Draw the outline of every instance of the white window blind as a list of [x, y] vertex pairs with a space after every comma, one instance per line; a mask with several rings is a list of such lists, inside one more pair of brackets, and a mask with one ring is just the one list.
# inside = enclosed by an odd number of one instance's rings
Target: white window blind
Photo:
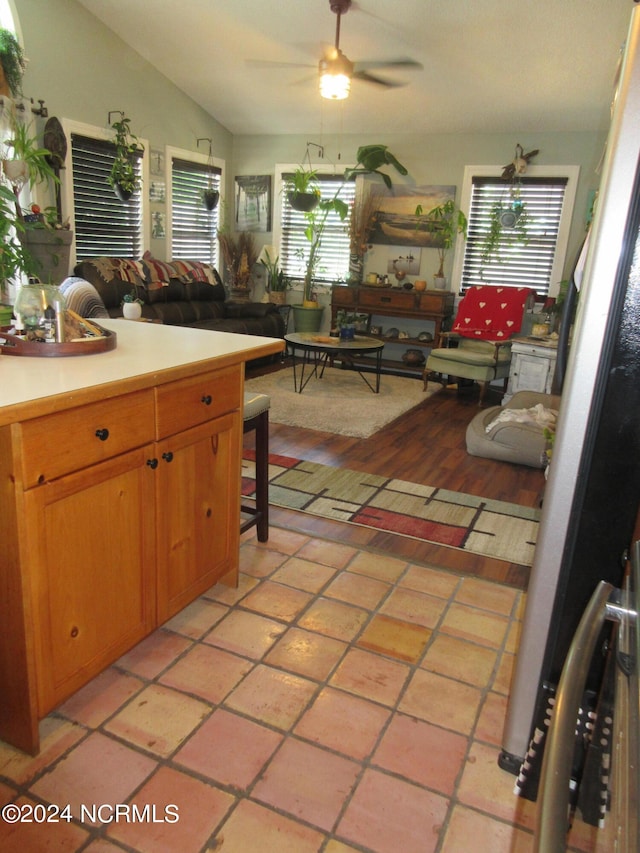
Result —
[[[115, 147], [113, 143], [71, 133], [71, 146], [73, 184], [74, 224], [77, 260], [104, 255], [139, 259], [142, 253], [142, 203], [140, 191], [135, 192], [128, 203], [120, 201], [107, 181], [115, 156]], [[137, 172], [141, 175], [142, 155], [137, 155], [136, 160]]]
[[[286, 275], [292, 278], [304, 278], [310, 244], [304, 232], [309, 223], [304, 213], [294, 210], [288, 202], [287, 193], [282, 192], [281, 221], [280, 265]], [[332, 210], [327, 217], [321, 243], [320, 256], [315, 280], [329, 282], [345, 280], [348, 274], [350, 241], [349, 234], [349, 216], [344, 221]], [[344, 175], [318, 174], [317, 180], [323, 200], [332, 200], [341, 187], [339, 199], [352, 208], [355, 197], [355, 181], [350, 181], [344, 184]], [[291, 176], [285, 173], [281, 176], [285, 180]]]
[[490, 227], [492, 209], [498, 204], [507, 207], [511, 200], [510, 185], [500, 178], [474, 175], [472, 179], [471, 197], [468, 216], [468, 230], [461, 276], [461, 289], [484, 283], [506, 286], [528, 286], [534, 289], [539, 297], [548, 294], [555, 261], [568, 177], [523, 177], [519, 186], [519, 199], [526, 207], [526, 243], [521, 241], [518, 229], [503, 228], [499, 248], [490, 258], [483, 258], [483, 244]]
[[212, 187], [220, 193], [221, 169], [203, 164], [178, 158], [172, 158], [172, 258], [198, 260], [217, 267], [218, 257], [217, 233], [219, 225], [220, 204], [212, 211], [208, 211], [203, 200], [203, 191], [208, 188], [211, 174], [213, 174]]

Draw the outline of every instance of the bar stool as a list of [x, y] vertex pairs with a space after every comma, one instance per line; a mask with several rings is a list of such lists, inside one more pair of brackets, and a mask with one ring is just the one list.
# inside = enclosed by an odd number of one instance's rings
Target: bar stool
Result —
[[263, 394], [245, 392], [244, 397], [243, 422], [243, 435], [255, 429], [255, 477], [256, 481], [255, 498], [255, 506], [249, 506], [241, 505], [241, 512], [248, 517], [241, 520], [240, 530], [241, 534], [255, 525], [257, 529], [257, 537], [260, 542], [268, 541], [269, 521], [268, 476], [269, 431], [269, 420], [270, 396]]

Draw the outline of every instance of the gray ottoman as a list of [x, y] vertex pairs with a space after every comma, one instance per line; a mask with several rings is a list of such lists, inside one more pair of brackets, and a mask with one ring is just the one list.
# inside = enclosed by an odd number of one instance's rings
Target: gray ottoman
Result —
[[522, 391], [515, 393], [506, 406], [494, 406], [479, 412], [468, 425], [466, 433], [467, 450], [470, 455], [514, 463], [536, 468], [543, 468], [542, 454], [546, 446], [546, 440], [543, 433], [543, 427], [535, 423], [508, 421], [499, 424], [487, 434], [486, 427], [504, 410], [530, 409], [540, 403], [547, 409], [559, 410], [560, 397], [531, 391]]

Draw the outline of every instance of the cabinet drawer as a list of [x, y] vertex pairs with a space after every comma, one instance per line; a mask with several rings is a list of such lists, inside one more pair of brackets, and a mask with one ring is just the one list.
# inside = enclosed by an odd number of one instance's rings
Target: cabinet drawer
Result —
[[162, 385], [156, 388], [157, 414], [157, 438], [160, 439], [183, 431], [241, 407], [241, 396], [242, 380], [241, 365], [202, 374], [196, 377]]
[[333, 306], [344, 307], [354, 307], [357, 303], [358, 291], [356, 287], [342, 286], [332, 287], [331, 302]]
[[39, 483], [53, 480], [63, 475], [89, 466], [150, 442], [154, 437], [154, 398], [152, 390], [145, 390], [63, 411], [21, 423], [17, 428], [20, 442], [24, 487], [29, 488]]
[[421, 311], [436, 314], [447, 314], [452, 313], [454, 301], [454, 293], [445, 294], [426, 292], [420, 295], [419, 302], [419, 307]]
[[383, 311], [391, 308], [409, 311], [415, 310], [416, 302], [414, 293], [404, 291], [397, 291], [385, 290], [381, 292], [374, 289], [367, 290], [363, 288], [360, 290], [359, 303], [359, 307], [364, 308], [378, 308]]

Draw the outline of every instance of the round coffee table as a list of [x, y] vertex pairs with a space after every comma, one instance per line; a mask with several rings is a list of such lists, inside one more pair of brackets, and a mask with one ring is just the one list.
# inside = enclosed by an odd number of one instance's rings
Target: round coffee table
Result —
[[[379, 393], [382, 359], [383, 341], [365, 336], [356, 336], [352, 339], [346, 340], [317, 333], [293, 333], [285, 335], [285, 340], [292, 356], [294, 388], [300, 394], [313, 376], [321, 380], [327, 363], [332, 363], [334, 358], [338, 356], [353, 369], [357, 371], [369, 388], [375, 393]], [[375, 382], [373, 385], [352, 358], [355, 356], [367, 354], [374, 355]], [[296, 349], [301, 351], [300, 378], [298, 382], [297, 372]], [[310, 372], [305, 376], [306, 369], [310, 367]]]

